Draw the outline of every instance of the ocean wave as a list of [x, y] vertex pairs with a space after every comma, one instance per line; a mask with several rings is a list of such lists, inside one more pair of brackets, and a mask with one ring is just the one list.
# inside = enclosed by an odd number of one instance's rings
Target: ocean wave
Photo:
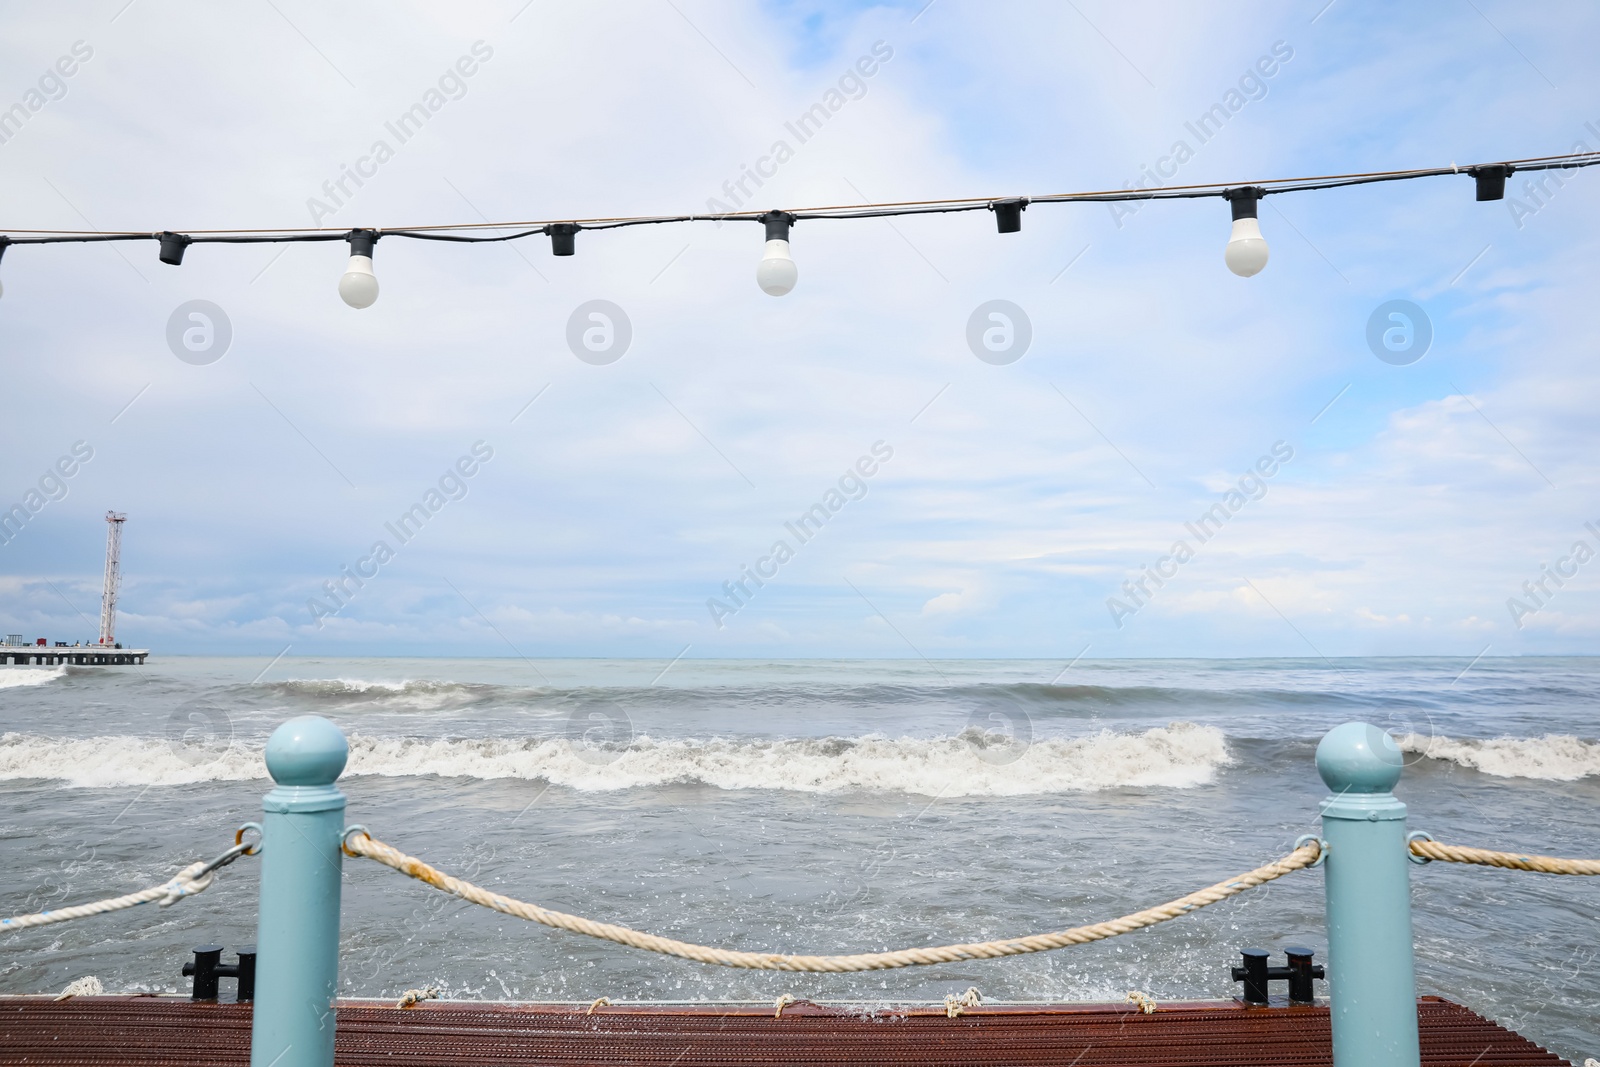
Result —
[[1546, 735], [1534, 738], [1455, 739], [1449, 737], [1408, 734], [1396, 739], [1403, 751], [1457, 764], [1492, 776], [1560, 781], [1573, 781], [1592, 775], [1600, 775], [1600, 744], [1569, 735]]
[[53, 668], [6, 667], [0, 670], [0, 689], [15, 687], [41, 685], [65, 677], [67, 667], [60, 666]]
[[[347, 775], [459, 777], [481, 779], [535, 779], [583, 791], [610, 791], [670, 784], [698, 784], [725, 790], [753, 789], [824, 793], [852, 790], [889, 791], [942, 797], [1031, 795], [1135, 787], [1189, 788], [1206, 784], [1231, 760], [1223, 733], [1214, 727], [1176, 723], [1138, 733], [1102, 732], [1085, 737], [1040, 739], [1025, 746], [971, 730], [959, 735], [923, 739], [874, 737], [766, 740], [634, 738], [624, 746], [575, 742], [562, 738], [486, 739], [421, 739], [354, 736]], [[131, 737], [60, 739], [10, 733], [0, 736], [0, 779], [45, 779], [89, 788], [265, 778], [260, 751], [237, 746], [209, 749]]]
[[427, 679], [410, 679], [398, 681], [382, 681], [353, 678], [296, 679], [256, 684], [253, 688], [305, 703], [349, 706], [362, 704], [386, 708], [408, 708], [427, 711], [460, 708], [484, 702], [507, 692], [506, 688], [490, 684], [457, 682]]
[[311, 708], [448, 711], [494, 704], [547, 710], [606, 705], [635, 709], [702, 711], [723, 708], [851, 708], [958, 707], [966, 710], [1008, 706], [1042, 718], [1079, 719], [1130, 714], [1160, 721], [1179, 714], [1237, 710], [1242, 707], [1271, 709], [1369, 703], [1362, 698], [1320, 689], [1304, 691], [1259, 687], [1201, 687], [1134, 685], [1054, 684], [1018, 681], [940, 685], [881, 682], [796, 681], [747, 685], [686, 686], [600, 685], [563, 686], [451, 681], [440, 679], [373, 680], [343, 677], [292, 679], [238, 687], [238, 696], [249, 699], [265, 694]]
[[[1051, 684], [1027, 682], [1013, 682], [995, 685], [962, 685], [945, 690], [954, 696], [981, 699], [987, 697], [1010, 698], [1029, 706], [1073, 708], [1174, 706], [1179, 707], [1214, 707], [1225, 710], [1235, 709], [1241, 705], [1279, 707], [1304, 705], [1319, 707], [1330, 704], [1365, 703], [1360, 697], [1325, 689], [1297, 690], [1262, 687], [1199, 687], [1140, 685]], [[925, 698], [927, 689], [913, 688], [912, 692]]]
[[94, 788], [139, 785], [176, 785], [219, 780], [244, 780], [267, 777], [261, 750], [237, 745], [205, 747], [145, 738], [117, 735], [82, 738], [58, 738], [10, 732], [0, 735], [0, 780], [38, 779], [62, 781], [75, 787]]

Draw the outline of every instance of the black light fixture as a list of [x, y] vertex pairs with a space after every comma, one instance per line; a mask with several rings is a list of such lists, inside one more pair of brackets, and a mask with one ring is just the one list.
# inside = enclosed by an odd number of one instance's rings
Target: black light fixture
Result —
[[557, 223], [544, 226], [544, 232], [552, 238], [552, 251], [555, 256], [571, 256], [575, 254], [575, 235], [580, 231], [581, 227], [573, 223]]
[[160, 262], [176, 266], [181, 265], [187, 246], [192, 243], [192, 237], [167, 231], [160, 233], [160, 247], [159, 256]]
[[1496, 201], [1504, 198], [1506, 179], [1515, 168], [1508, 164], [1492, 164], [1469, 168], [1468, 172], [1474, 177], [1476, 185], [1476, 202]]
[[1019, 232], [1021, 228], [1021, 214], [1029, 202], [1024, 198], [1012, 198], [989, 202], [989, 207], [995, 214], [998, 232], [1003, 233]]
[[[13, 241], [7, 236], [0, 236], [0, 259], [2, 259], [6, 249]], [[0, 295], [3, 295], [3, 285], [0, 285]]]

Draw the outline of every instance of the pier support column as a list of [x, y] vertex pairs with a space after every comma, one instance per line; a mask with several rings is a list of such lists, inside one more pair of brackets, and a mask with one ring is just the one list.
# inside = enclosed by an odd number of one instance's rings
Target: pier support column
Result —
[[264, 759], [277, 786], [265, 796], [258, 933], [257, 977], [251, 1045], [251, 1067], [333, 1067], [335, 1027], [334, 1006], [337, 982], [345, 795], [334, 785], [348, 759], [348, 743], [338, 727], [322, 717], [304, 716], [285, 721], [270, 737]]
[[1322, 738], [1315, 755], [1319, 773], [1334, 795], [1322, 803], [1323, 835], [1329, 846], [1325, 863], [1328, 959], [1334, 1067], [1419, 1067], [1420, 1055], [1409, 881], [1410, 868], [1405, 806], [1391, 792], [1402, 775], [1403, 757], [1393, 738], [1376, 726], [1352, 722], [1337, 727]]

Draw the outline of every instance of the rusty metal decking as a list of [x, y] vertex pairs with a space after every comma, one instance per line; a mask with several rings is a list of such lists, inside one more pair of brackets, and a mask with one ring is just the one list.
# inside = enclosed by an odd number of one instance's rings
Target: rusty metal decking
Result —
[[[752, 1063], [912, 1065], [1164, 1065], [1170, 1067], [1312, 1067], [1331, 1064], [1327, 1006], [1248, 1008], [1235, 1001], [1177, 1002], [1148, 1015], [1123, 1005], [996, 1006], [971, 1009], [951, 1020], [940, 1007], [875, 1011], [797, 1002], [775, 1019], [771, 1007], [632, 1005], [598, 1008], [500, 1003], [430, 1002], [402, 1010], [380, 1001], [340, 1001], [337, 1016], [337, 1064], [406, 1066], [549, 1064], [567, 1067], [729, 1067]], [[0, 1064], [101, 1065], [247, 1065], [251, 1007], [154, 996], [101, 996], [55, 1001], [47, 997], [0, 997]], [[1451, 1001], [1424, 997], [1418, 1002], [1423, 1063], [1429, 1067], [1516, 1067], [1568, 1062]]]

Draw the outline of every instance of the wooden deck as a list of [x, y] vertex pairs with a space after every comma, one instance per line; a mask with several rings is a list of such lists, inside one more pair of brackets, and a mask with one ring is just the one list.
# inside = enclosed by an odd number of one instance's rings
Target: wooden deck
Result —
[[[976, 1007], [951, 1020], [940, 1006], [890, 1010], [795, 1003], [774, 1019], [772, 1008], [752, 1005], [630, 1005], [602, 1007], [587, 1015], [585, 1006], [431, 1001], [403, 1010], [377, 1001], [340, 1001], [337, 1014], [337, 1064], [419, 1067], [536, 1064], [566, 1067], [724, 1067], [760, 1063], [795, 1065], [1005, 1065], [1093, 1067], [1134, 1064], [1169, 1067], [1314, 1067], [1331, 1064], [1327, 1006], [1248, 1008], [1237, 1002], [1180, 1002], [1146, 1015], [1121, 1004]], [[48, 997], [0, 997], [0, 1063], [142, 1067], [161, 1064], [219, 1065], [248, 1064], [250, 1005], [203, 1003], [167, 996], [101, 996], [55, 1001]], [[1424, 1066], [1431, 1067], [1517, 1067], [1568, 1063], [1519, 1036], [1450, 1001], [1424, 997], [1418, 1004]]]

